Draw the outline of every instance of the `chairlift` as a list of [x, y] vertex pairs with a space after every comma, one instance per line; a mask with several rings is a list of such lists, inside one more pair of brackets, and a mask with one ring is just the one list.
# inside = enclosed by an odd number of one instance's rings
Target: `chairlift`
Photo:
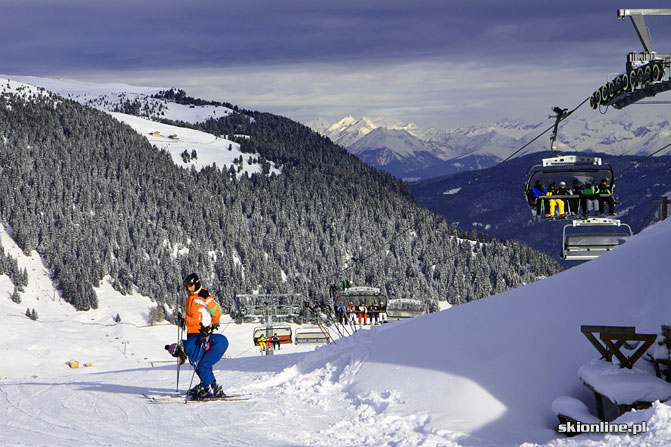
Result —
[[[612, 250], [617, 246], [623, 244], [633, 233], [631, 227], [617, 219], [605, 218], [591, 218], [583, 220], [574, 220], [571, 224], [564, 226], [561, 257], [566, 260], [576, 260], [581, 261], [594, 259]], [[567, 228], [586, 227], [589, 231], [583, 232], [567, 233]], [[608, 229], [621, 231], [616, 231], [608, 232]], [[626, 228], [626, 232], [621, 230]]]
[[387, 306], [387, 316], [388, 320], [400, 320], [415, 317], [426, 314], [426, 307], [424, 303], [419, 300], [413, 299], [389, 299]]
[[272, 336], [277, 335], [280, 344], [292, 343], [292, 327], [288, 324], [275, 324], [254, 327], [253, 338], [254, 345], [259, 346], [259, 337], [264, 336], [268, 343], [272, 343]]
[[362, 305], [369, 306], [376, 304], [383, 308], [385, 308], [387, 304], [387, 298], [380, 288], [365, 286], [352, 286], [336, 293], [334, 300], [334, 307], [353, 305], [358, 307]]
[[295, 332], [295, 344], [312, 343], [320, 344], [329, 342], [329, 338], [328, 334], [323, 331], [319, 326], [306, 326], [297, 328]]
[[[604, 164], [601, 158], [575, 155], [569, 155], [543, 159], [541, 163], [532, 165], [528, 170], [524, 193], [528, 204], [535, 216], [539, 205], [544, 205], [547, 210], [549, 203], [538, 204], [538, 200], [549, 202], [549, 197], [562, 200], [576, 199], [576, 195], [555, 195], [540, 199], [534, 196], [532, 191], [537, 182], [541, 182], [545, 188], [552, 184], [559, 185], [563, 180], [569, 189], [576, 179], [581, 186], [589, 183], [596, 186], [605, 178], [611, 191], [613, 191], [613, 182], [614, 176], [612, 167], [608, 164]], [[581, 199], [595, 199], [611, 195], [597, 194], [587, 196], [581, 194]], [[572, 210], [575, 214], [579, 210]]]

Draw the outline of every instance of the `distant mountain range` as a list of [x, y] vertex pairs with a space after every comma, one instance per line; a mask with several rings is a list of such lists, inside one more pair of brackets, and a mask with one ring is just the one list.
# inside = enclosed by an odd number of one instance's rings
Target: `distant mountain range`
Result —
[[[413, 123], [405, 124], [385, 119], [356, 118], [349, 116], [331, 124], [320, 117], [305, 124], [347, 149], [367, 164], [387, 172], [407, 182], [419, 181], [463, 171], [475, 170], [493, 166], [535, 138], [554, 123], [551, 119], [543, 122], [531, 123], [507, 121], [477, 124], [469, 127], [439, 130], [434, 128], [422, 129]], [[671, 131], [668, 114], [664, 110], [651, 112], [645, 108], [632, 108], [602, 115], [589, 110], [581, 116], [577, 114], [561, 123], [556, 145], [559, 152], [596, 152], [617, 155], [645, 155], [655, 151], [667, 144]], [[549, 150], [549, 132], [525, 149], [523, 153], [528, 153]]]

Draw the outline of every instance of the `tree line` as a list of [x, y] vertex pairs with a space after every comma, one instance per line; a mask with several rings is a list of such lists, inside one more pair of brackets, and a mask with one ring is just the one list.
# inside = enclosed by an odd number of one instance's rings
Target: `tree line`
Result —
[[309, 299], [319, 300], [328, 294], [329, 285], [346, 278], [354, 284], [381, 287], [390, 297], [412, 297], [426, 301], [434, 311], [442, 299], [457, 304], [488, 296], [561, 271], [557, 262], [519, 242], [494, 240], [477, 234], [468, 234], [415, 204], [407, 186], [390, 175], [367, 166], [344, 149], [293, 120], [267, 113], [239, 110], [229, 116], [192, 126], [218, 134], [247, 134], [238, 140], [244, 152], [259, 154], [260, 163], [274, 162], [283, 169], [280, 175], [265, 173], [237, 178], [234, 172], [209, 166], [199, 171], [175, 166], [169, 154], [151, 145], [142, 135], [102, 112], [53, 95], [29, 98], [7, 93], [0, 96], [0, 220], [14, 230], [13, 237], [26, 253], [36, 249], [45, 260], [65, 300], [81, 311], [99, 306], [94, 289], [107, 274], [116, 290], [124, 294], [135, 290], [171, 307], [184, 301], [181, 279], [188, 273], [197, 272], [225, 310], [231, 312], [236, 293], [267, 292], [303, 292]]

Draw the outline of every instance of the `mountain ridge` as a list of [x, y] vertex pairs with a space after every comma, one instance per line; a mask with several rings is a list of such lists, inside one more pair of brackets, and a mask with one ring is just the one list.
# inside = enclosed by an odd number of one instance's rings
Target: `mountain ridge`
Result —
[[[306, 125], [315, 125], [314, 129], [355, 154], [365, 154], [364, 162], [406, 181], [418, 181], [466, 170], [475, 170], [492, 166], [528, 144], [523, 153], [541, 152], [549, 149], [549, 131], [546, 137], [529, 144], [537, 136], [552, 127], [552, 121], [531, 123], [506, 120], [450, 129], [422, 129], [412, 124], [383, 125], [383, 120], [357, 119], [349, 115], [346, 121], [340, 120], [336, 133], [317, 125], [315, 119]], [[617, 114], [604, 116], [592, 113], [574, 116], [561, 123], [555, 144], [557, 152], [596, 152], [617, 155], [647, 155], [664, 146], [671, 133], [668, 116], [659, 111], [648, 113], [639, 111], [619, 110]], [[381, 144], [379, 139], [372, 139], [369, 134], [378, 129], [394, 130], [405, 129], [408, 134], [396, 134], [396, 140], [392, 141], [390, 133], [385, 144]], [[422, 160], [432, 159], [436, 162], [424, 167]], [[394, 154], [403, 153], [403, 157], [390, 157]]]
[[[232, 165], [194, 165], [192, 151], [185, 150], [184, 160], [177, 159], [165, 148], [152, 144], [145, 126], [142, 134], [113, 117], [112, 113], [94, 108], [126, 108], [128, 95], [95, 94], [109, 102], [89, 103], [84, 95], [76, 98], [86, 104], [51, 93], [21, 95], [17, 89], [0, 91], [0, 162], [5, 175], [0, 178], [0, 221], [11, 227], [16, 241], [25, 252], [36, 250], [43, 256], [66, 300], [82, 311], [97, 307], [94, 289], [106, 275], [115, 289], [124, 294], [139, 289], [160, 302], [176, 305], [183, 299], [180, 278], [196, 270], [202, 275], [225, 311], [232, 311], [235, 294], [263, 290], [277, 294], [300, 291], [314, 303], [328, 298], [328, 286], [345, 276], [354, 284], [380, 286], [389, 297], [419, 297], [434, 311], [440, 300], [459, 304], [557, 273], [562, 268], [545, 255], [514, 241], [501, 242], [460, 230], [416, 205], [407, 186], [390, 175], [368, 166], [347, 151], [299, 123], [277, 115], [239, 109], [195, 124], [180, 120], [179, 125], [217, 135], [229, 135], [231, 150], [241, 151]], [[126, 110], [142, 116], [146, 98], [152, 105], [154, 98], [195, 114], [212, 109], [213, 103], [189, 97], [180, 90], [165, 89], [158, 97], [143, 97]], [[179, 123], [162, 118], [161, 122], [173, 126]], [[258, 162], [258, 169], [245, 169]]]

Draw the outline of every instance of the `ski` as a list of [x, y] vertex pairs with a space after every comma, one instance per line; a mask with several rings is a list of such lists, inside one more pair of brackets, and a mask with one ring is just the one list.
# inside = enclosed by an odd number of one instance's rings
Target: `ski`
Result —
[[216, 401], [242, 401], [249, 400], [251, 396], [250, 394], [232, 394], [223, 396], [204, 399], [193, 400], [189, 399], [185, 400], [185, 395], [181, 394], [147, 394], [143, 393], [142, 396], [152, 403], [194, 403]]

